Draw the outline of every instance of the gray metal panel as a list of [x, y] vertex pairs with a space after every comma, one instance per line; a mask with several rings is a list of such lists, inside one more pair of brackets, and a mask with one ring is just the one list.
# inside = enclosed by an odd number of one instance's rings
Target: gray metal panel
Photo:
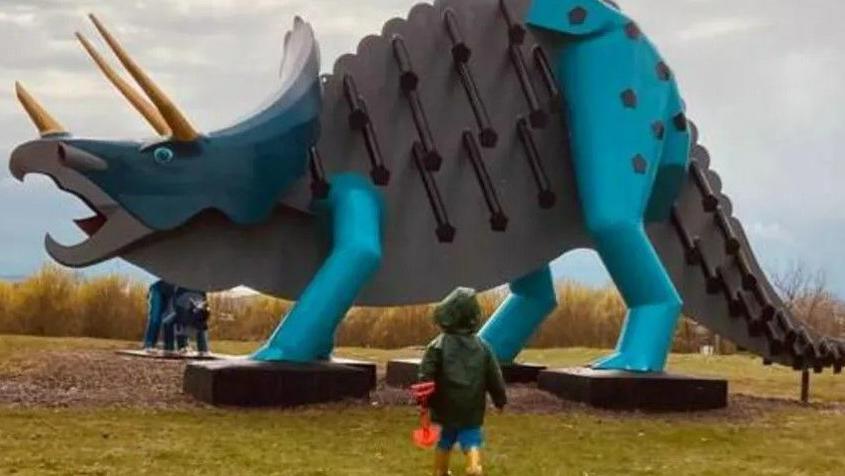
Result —
[[[538, 191], [516, 129], [517, 118], [528, 113], [528, 107], [508, 51], [507, 27], [496, 0], [453, 0], [414, 6], [407, 21], [399, 19], [388, 20], [380, 36], [367, 36], [358, 47], [357, 54], [340, 57], [325, 85], [322, 139], [318, 145], [328, 174], [356, 171], [369, 176], [370, 164], [361, 132], [350, 130], [347, 119], [350, 109], [343, 94], [342, 76], [350, 74], [367, 106], [391, 180], [383, 190], [387, 209], [383, 267], [361, 295], [361, 303], [384, 304], [436, 301], [459, 284], [484, 290], [513, 280], [553, 260], [567, 250], [590, 243], [582, 232], [580, 209], [560, 118], [555, 116], [545, 130], [534, 131], [544, 165], [559, 201], [555, 207], [545, 211], [538, 206]], [[465, 41], [472, 50], [471, 69], [500, 140], [495, 149], [483, 149], [484, 160], [510, 223], [506, 233], [492, 232], [487, 209], [470, 162], [462, 146], [461, 134], [466, 128], [477, 132], [476, 122], [465, 91], [452, 63], [451, 44], [442, 18], [445, 7], [453, 7]], [[391, 44], [394, 35], [400, 35], [406, 44], [414, 70], [420, 75], [419, 93], [437, 148], [444, 159], [441, 170], [433, 174], [457, 234], [453, 243], [439, 244], [435, 235], [436, 224], [410, 150], [418, 135], [407, 99], [400, 89], [400, 75]], [[541, 100], [547, 99], [529, 49], [537, 42], [530, 32], [522, 48]], [[511, 2], [519, 17], [530, 1]]]

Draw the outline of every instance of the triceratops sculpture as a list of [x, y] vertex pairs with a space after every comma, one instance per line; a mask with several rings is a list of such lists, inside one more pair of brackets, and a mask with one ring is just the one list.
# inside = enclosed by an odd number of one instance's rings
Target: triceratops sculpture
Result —
[[630, 309], [616, 352], [594, 364], [601, 368], [654, 371], [663, 369], [680, 311], [768, 359], [801, 368], [842, 367], [845, 349], [840, 342], [822, 338], [792, 319], [761, 272], [732, 209], [686, 116], [673, 74], [641, 30], [613, 2], [598, 0], [438, 0], [414, 7], [407, 19], [390, 19], [380, 35], [364, 38], [355, 54], [340, 57], [330, 75], [319, 77], [319, 50], [310, 26], [298, 18], [287, 37], [278, 94], [258, 113], [230, 128], [202, 135], [94, 17], [95, 25], [147, 98], [123, 80], [81, 35], [80, 40], [104, 73], [154, 127], [160, 138], [135, 141], [87, 140], [71, 135], [19, 85], [18, 96], [43, 136], [14, 150], [10, 166], [15, 178], [36, 172], [52, 177], [59, 187], [85, 201], [96, 215], [78, 223], [91, 237], [79, 245], [64, 247], [47, 236], [46, 249], [58, 262], [78, 268], [119, 256], [175, 283], [213, 291], [242, 284], [298, 302], [254, 359], [302, 362], [329, 358], [336, 327], [352, 304], [393, 305], [431, 302], [458, 285], [485, 289], [509, 282], [512, 294], [480, 332], [502, 362], [512, 361], [557, 302], [548, 263], [570, 249], [596, 248]]

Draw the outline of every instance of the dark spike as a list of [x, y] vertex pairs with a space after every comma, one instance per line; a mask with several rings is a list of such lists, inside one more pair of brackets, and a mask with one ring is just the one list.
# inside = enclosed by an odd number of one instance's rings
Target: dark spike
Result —
[[359, 94], [352, 75], [345, 75], [343, 80], [344, 88], [344, 94], [351, 111], [349, 117], [349, 125], [352, 130], [361, 131], [364, 138], [365, 144], [371, 164], [371, 177], [374, 183], [380, 186], [384, 186], [388, 184], [390, 177], [390, 173], [384, 164], [382, 155], [375, 131], [368, 112], [366, 102], [363, 97]]
[[309, 150], [309, 154], [310, 158], [309, 163], [309, 168], [311, 176], [311, 185], [310, 185], [312, 196], [316, 199], [325, 199], [328, 195], [330, 190], [330, 186], [326, 179], [325, 171], [324, 171], [321, 158], [318, 149], [313, 145]]
[[520, 47], [516, 45], [511, 45], [510, 52], [512, 63], [515, 69], [523, 92], [529, 107], [529, 117], [532, 128], [543, 129], [548, 123], [548, 118], [546, 113], [541, 107], [533, 84], [530, 78], [523, 53]]
[[739, 291], [738, 294], [739, 301], [738, 301], [742, 314], [745, 318], [747, 323], [749, 335], [753, 337], [758, 337], [762, 335], [764, 331], [764, 321], [754, 311], [753, 304], [745, 291]]
[[418, 142], [414, 142], [412, 149], [412, 156], [421, 177], [429, 203], [432, 209], [437, 225], [435, 232], [440, 242], [445, 243], [449, 243], [453, 242], [457, 230], [450, 224], [447, 212], [441, 196], [431, 173], [424, 164], [425, 152], [424, 147]]
[[706, 284], [706, 290], [708, 294], [715, 294], [719, 292], [720, 288], [720, 284], [716, 270], [707, 257], [702, 247], [700, 238], [696, 238], [694, 241], [696, 252], [698, 256], [702, 271]]
[[816, 360], [819, 361], [823, 360], [825, 357], [819, 342], [812, 339], [810, 339], [810, 349], [812, 357]]
[[703, 171], [697, 161], [693, 160], [690, 164], [690, 172], [702, 196], [702, 204], [706, 212], [715, 212], [719, 205], [719, 201]]
[[721, 206], [717, 208], [715, 215], [716, 221], [725, 241], [725, 245], [726, 253], [732, 256], [734, 256], [740, 251], [741, 245], [740, 241], [737, 236], [731, 223], [729, 217]]
[[490, 214], [490, 218], [491, 228], [495, 231], [505, 231], [508, 223], [508, 219], [503, 210], [491, 179], [484, 163], [480, 148], [474, 135], [469, 131], [464, 131], [463, 136], [463, 143], [472, 165], [480, 186]]
[[729, 307], [731, 317], [740, 317], [742, 310], [738, 300], [737, 292], [732, 289], [725, 268], [719, 265], [716, 269], [716, 274], [719, 281], [719, 284]]
[[797, 331], [796, 338], [793, 344], [792, 349], [793, 355], [797, 358], [799, 358], [806, 363], [806, 360], [810, 344], [810, 340], [804, 329]]
[[752, 269], [748, 260], [746, 253], [740, 250], [740, 252], [735, 256], [737, 264], [742, 275], [742, 280], [743, 288], [750, 291], [757, 285], [757, 278]]
[[442, 164], [442, 158], [436, 148], [433, 139], [423, 107], [416, 90], [408, 93], [409, 104], [411, 108], [413, 119], [416, 126], [421, 144], [425, 152], [424, 161], [426, 168], [430, 171], [439, 171]]
[[343, 78], [344, 95], [350, 108], [349, 121], [350, 128], [357, 131], [361, 131], [370, 122], [369, 117], [363, 104], [352, 76], [347, 74]]
[[453, 62], [474, 114], [479, 130], [479, 139], [482, 146], [486, 148], [494, 148], [498, 141], [498, 134], [493, 127], [486, 106], [482, 100], [475, 80], [468, 63], [471, 51], [463, 41], [454, 13], [451, 9], [447, 9], [444, 14], [446, 24], [453, 46]]
[[430, 126], [418, 93], [419, 78], [414, 71], [404, 40], [400, 35], [395, 35], [392, 41], [394, 56], [400, 71], [400, 86], [410, 106], [412, 117], [418, 133], [419, 140], [425, 152], [424, 163], [428, 171], [438, 171], [442, 164], [442, 158], [436, 148]]
[[757, 282], [752, 291], [763, 310], [762, 316], [764, 320], [770, 320], [775, 316], [776, 310], [767, 292], [760, 281]]
[[464, 64], [468, 62], [471, 56], [472, 52], [465, 42], [462, 35], [454, 12], [451, 8], [447, 8], [444, 12], [444, 22], [452, 44], [452, 51], [453, 61], [457, 64]]
[[764, 327], [764, 331], [768, 339], [770, 355], [779, 355], [784, 350], [785, 344], [783, 333], [777, 326], [774, 321], [768, 321]]
[[533, 49], [533, 55], [535, 60], [535, 64], [540, 73], [550, 98], [550, 109], [555, 112], [562, 111], [563, 97], [553, 72], [548, 58], [543, 48], [539, 45], [535, 45]]
[[783, 311], [777, 311], [774, 321], [777, 323], [778, 328], [782, 330], [784, 335], [784, 340], [786, 347], [791, 347], [797, 338], [797, 331], [792, 323]]
[[[385, 165], [375, 130], [371, 121], [368, 121], [363, 129], [363, 133], [365, 144], [371, 164], [371, 178], [376, 185], [381, 186], [385, 186], [389, 183], [390, 177], [390, 172]], [[365, 114], [369, 117], [366, 103], [363, 99], [359, 97], [360, 104]]]
[[697, 264], [699, 258], [694, 239], [690, 234], [684, 225], [677, 205], [673, 205], [671, 211], [671, 217], [672, 223], [681, 240], [682, 245], [685, 253], [685, 258], [687, 265], [693, 265]]
[[400, 71], [400, 88], [406, 93], [416, 90], [419, 83], [419, 78], [413, 69], [409, 54], [403, 39], [400, 35], [395, 35], [392, 40], [392, 44], [395, 58]]
[[825, 367], [832, 366], [835, 360], [833, 353], [833, 348], [831, 343], [825, 338], [817, 343], [821, 354], [821, 359], [822, 363]]
[[508, 27], [508, 31], [510, 42], [511, 44], [520, 45], [523, 43], [526, 35], [526, 29], [521, 23], [517, 22], [506, 0], [500, 0], [500, 8]]
[[540, 155], [528, 122], [524, 117], [520, 117], [517, 122], [518, 133], [522, 143], [536, 184], [539, 190], [538, 198], [541, 209], [549, 209], [553, 207], [556, 201], [556, 197], [554, 193], [551, 189], [551, 185], [543, 167]]

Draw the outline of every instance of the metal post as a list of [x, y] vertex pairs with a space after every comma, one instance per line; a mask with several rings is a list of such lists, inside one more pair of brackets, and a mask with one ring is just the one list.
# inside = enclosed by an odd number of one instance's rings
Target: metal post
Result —
[[801, 383], [801, 402], [806, 404], [809, 400], [809, 390], [810, 376], [809, 369], [806, 368], [802, 370]]

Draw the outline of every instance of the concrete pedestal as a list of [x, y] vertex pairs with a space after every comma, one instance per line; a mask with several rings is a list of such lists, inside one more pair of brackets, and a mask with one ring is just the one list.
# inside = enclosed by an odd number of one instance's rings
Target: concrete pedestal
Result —
[[[386, 381], [387, 385], [395, 387], [405, 388], [409, 387], [418, 381], [418, 373], [421, 359], [395, 359], [388, 362], [386, 374]], [[535, 383], [541, 371], [545, 369], [545, 366], [530, 364], [511, 364], [501, 366], [503, 375], [506, 382], [510, 384], [521, 383]]]
[[215, 405], [227, 405], [251, 407], [262, 407], [271, 406], [286, 407], [339, 401], [347, 399], [364, 399], [375, 386], [375, 365], [357, 361], [325, 362], [302, 364], [279, 362], [259, 362], [240, 358], [227, 360], [199, 362], [190, 363], [185, 370], [183, 388], [186, 393], [201, 401]]
[[538, 381], [539, 388], [565, 399], [586, 403], [595, 407], [608, 409], [654, 411], [693, 411], [725, 408], [727, 404], [728, 385], [726, 380], [683, 376], [664, 373], [637, 373], [607, 370], [596, 370], [588, 368], [566, 368], [541, 371]]

